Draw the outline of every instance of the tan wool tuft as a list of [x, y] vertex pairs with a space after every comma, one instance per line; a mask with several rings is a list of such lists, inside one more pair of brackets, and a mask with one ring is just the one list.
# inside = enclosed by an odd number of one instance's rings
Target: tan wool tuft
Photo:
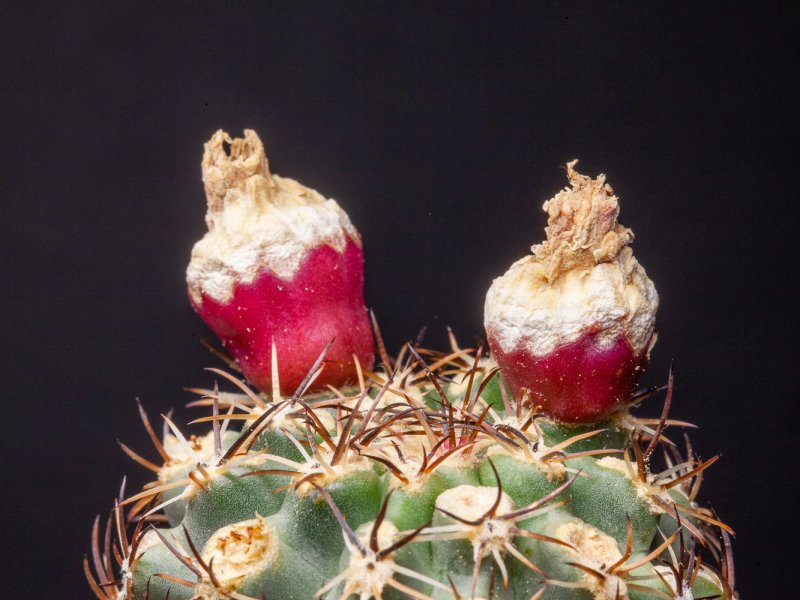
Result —
[[244, 138], [232, 138], [221, 129], [215, 133], [206, 145], [202, 165], [203, 178], [208, 204], [206, 219], [209, 231], [193, 248], [191, 261], [187, 271], [187, 280], [193, 300], [198, 304], [204, 294], [219, 302], [228, 302], [237, 283], [251, 283], [260, 273], [267, 271], [284, 280], [292, 279], [306, 253], [320, 245], [327, 245], [342, 253], [349, 239], [360, 246], [360, 237], [346, 214], [334, 200], [327, 200], [317, 192], [291, 179], [272, 174], [269, 169], [262, 142], [254, 131], [245, 129]]

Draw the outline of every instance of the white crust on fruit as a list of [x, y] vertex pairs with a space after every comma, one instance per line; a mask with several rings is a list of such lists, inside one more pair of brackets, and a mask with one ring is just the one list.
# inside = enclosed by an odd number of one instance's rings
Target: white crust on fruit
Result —
[[602, 174], [595, 180], [575, 172], [573, 160], [566, 166], [572, 188], [565, 188], [542, 207], [549, 215], [546, 241], [532, 248], [533, 254], [515, 262], [505, 274], [494, 281], [488, 292], [485, 307], [485, 326], [490, 337], [506, 353], [522, 348], [534, 356], [546, 356], [560, 346], [576, 341], [586, 332], [596, 332], [599, 347], [610, 346], [622, 336], [629, 342], [636, 355], [648, 350], [652, 342], [658, 299], [655, 287], [635, 258], [628, 244], [633, 238], [632, 232], [616, 223], [619, 210], [617, 199]]
[[262, 142], [254, 131], [245, 129], [244, 138], [233, 139], [225, 132], [219, 129], [206, 145], [202, 163], [202, 172], [208, 204], [206, 219], [209, 231], [193, 248], [191, 261], [187, 270], [187, 280], [192, 298], [198, 304], [203, 294], [222, 304], [229, 301], [237, 283], [251, 283], [261, 273], [267, 271], [284, 280], [292, 279], [306, 254], [313, 249], [326, 244], [341, 254], [350, 240], [360, 247], [360, 237], [347, 215], [336, 202], [293, 180], [270, 173]]

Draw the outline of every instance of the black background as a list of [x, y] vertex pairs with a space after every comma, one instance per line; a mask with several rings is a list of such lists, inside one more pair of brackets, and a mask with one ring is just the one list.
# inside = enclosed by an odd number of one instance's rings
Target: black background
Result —
[[[375, 309], [392, 350], [429, 325], [429, 345], [443, 346], [447, 323], [466, 341], [482, 333], [482, 302], [488, 283], [541, 237], [546, 218], [540, 205], [566, 183], [563, 163], [578, 156], [585, 173], [605, 172], [622, 202], [621, 222], [637, 233], [635, 252], [660, 290], [659, 338], [645, 383], [663, 382], [674, 358], [677, 384], [673, 415], [701, 425], [693, 440], [702, 456], [723, 455], [707, 476], [703, 495], [737, 531], [738, 588], [747, 599], [796, 597], [794, 554], [798, 538], [796, 494], [797, 403], [800, 398], [797, 339], [798, 97], [795, 87], [799, 21], [786, 4], [678, 3], [401, 4], [388, 13], [367, 4], [215, 4], [91, 3], [58, 6], [2, 3], [2, 84], [2, 359], [2, 598], [90, 598], [80, 570], [95, 513], [106, 514], [124, 472], [139, 486], [147, 474], [119, 451], [116, 438], [155, 459], [136, 416], [135, 396], [155, 415], [190, 399], [183, 386], [212, 383], [202, 367], [219, 365], [197, 341], [208, 334], [187, 303], [183, 279], [191, 245], [206, 231], [199, 165], [203, 142], [217, 129], [255, 128], [265, 141], [273, 172], [294, 177], [340, 201], [362, 232], [366, 250], [367, 304]], [[661, 406], [657, 399], [638, 413], [656, 416]]]

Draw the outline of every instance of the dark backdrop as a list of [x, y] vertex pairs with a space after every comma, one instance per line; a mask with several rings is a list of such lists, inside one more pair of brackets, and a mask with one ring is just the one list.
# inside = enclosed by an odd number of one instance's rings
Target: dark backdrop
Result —
[[[211, 381], [201, 368], [217, 364], [197, 340], [208, 334], [187, 303], [183, 278], [191, 246], [205, 231], [199, 164], [203, 143], [215, 129], [255, 128], [264, 139], [274, 172], [295, 177], [342, 203], [364, 235], [368, 299], [393, 350], [427, 324], [430, 345], [443, 345], [448, 323], [465, 341], [482, 334], [482, 299], [490, 282], [543, 235], [542, 202], [566, 184], [563, 164], [578, 156], [586, 173], [605, 172], [622, 202], [622, 222], [637, 233], [636, 254], [660, 290], [659, 337], [646, 383], [663, 382], [674, 358], [677, 378], [673, 415], [702, 425], [694, 440], [702, 456], [723, 455], [706, 477], [704, 495], [735, 528], [739, 588], [748, 599], [777, 598], [789, 577], [796, 580], [797, 502], [789, 490], [796, 477], [797, 409], [800, 390], [797, 343], [798, 99], [795, 88], [799, 22], [786, 3], [659, 3], [403, 4], [386, 13], [368, 4], [223, 4], [88, 3], [68, 5], [5, 3], [0, 7], [3, 129], [2, 180], [2, 481], [2, 598], [89, 598], [80, 567], [95, 514], [106, 512], [124, 473], [138, 486], [147, 475], [117, 449], [117, 438], [152, 456], [134, 409], [137, 395], [154, 416], [191, 398], [182, 388]], [[661, 406], [657, 400], [639, 412], [655, 416]]]

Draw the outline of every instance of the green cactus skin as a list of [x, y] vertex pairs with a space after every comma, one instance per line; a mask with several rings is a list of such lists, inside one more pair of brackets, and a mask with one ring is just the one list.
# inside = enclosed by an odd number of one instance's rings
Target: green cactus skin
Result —
[[[347, 388], [334, 393], [284, 398], [206, 391], [217, 417], [208, 436], [182, 441], [176, 428], [156, 445], [166, 460], [152, 486], [121, 500], [112, 513], [122, 565], [116, 576], [95, 527], [95, 549], [85, 571], [98, 599], [169, 600], [274, 598], [279, 600], [400, 598], [544, 600], [634, 600], [734, 598], [728, 527], [695, 503], [701, 473], [713, 462], [680, 455], [665, 434], [674, 431], [671, 421], [639, 420], [626, 413], [592, 426], [562, 425], [511, 401], [490, 359], [454, 353], [432, 373], [415, 358], [407, 358], [388, 381], [385, 373], [369, 374], [363, 388]], [[125, 532], [126, 509], [139, 518], [155, 510], [170, 526], [156, 529], [140, 518], [134, 532]], [[720, 572], [698, 559], [701, 544], [721, 564]], [[235, 430], [227, 412], [246, 420], [241, 432]], [[654, 465], [664, 447], [666, 459], [660, 471]]]

